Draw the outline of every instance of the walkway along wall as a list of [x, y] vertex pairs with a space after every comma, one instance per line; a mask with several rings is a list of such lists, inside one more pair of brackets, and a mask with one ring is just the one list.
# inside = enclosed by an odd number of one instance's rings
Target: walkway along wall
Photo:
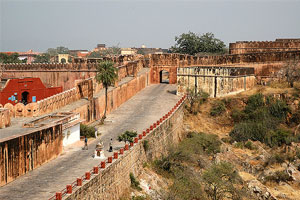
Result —
[[[134, 146], [127, 151], [125, 145], [125, 149], [121, 150], [120, 153], [116, 152], [118, 159], [113, 159], [112, 164], [105, 162], [104, 163], [109, 166], [101, 170], [98, 168], [104, 164], [100, 163], [96, 168], [98, 173], [91, 173], [91, 180], [85, 180], [82, 187], [79, 187], [72, 184], [69, 187], [75, 186], [76, 191], [71, 194], [66, 195], [65, 199], [71, 200], [76, 199], [87, 199], [91, 200], [95, 199], [100, 200], [116, 200], [120, 198], [124, 192], [128, 191], [131, 184], [129, 174], [132, 173], [136, 176], [139, 176], [143, 168], [143, 163], [149, 161], [153, 160], [167, 154], [169, 148], [183, 139], [184, 133], [182, 129], [183, 121], [183, 98], [171, 111], [162, 118], [158, 119], [160, 123], [157, 122], [150, 126], [150, 129], [145, 130], [138, 138], [135, 138]], [[148, 141], [149, 148], [146, 151], [143, 145], [145, 141]], [[65, 192], [56, 195], [64, 195], [67, 193]], [[125, 151], [123, 155], [121, 151]]]

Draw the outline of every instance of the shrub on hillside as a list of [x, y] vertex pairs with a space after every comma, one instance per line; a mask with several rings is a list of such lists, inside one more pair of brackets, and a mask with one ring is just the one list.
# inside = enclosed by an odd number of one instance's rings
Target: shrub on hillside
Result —
[[260, 93], [253, 95], [248, 98], [247, 104], [245, 108], [245, 112], [248, 113], [255, 111], [255, 110], [264, 106], [264, 96]]
[[128, 174], [130, 175], [131, 187], [140, 191], [142, 190], [140, 187], [140, 183], [139, 182], [135, 177], [133, 174], [133, 173]]
[[295, 137], [291, 137], [291, 134], [277, 128], [279, 124], [286, 121], [287, 114], [291, 111], [287, 104], [283, 101], [275, 99], [272, 97], [266, 97], [265, 100], [263, 95], [261, 93], [250, 96], [247, 102], [245, 109], [241, 111], [237, 110], [234, 110], [231, 115], [233, 119], [237, 124], [235, 124], [234, 129], [230, 132], [230, 136], [236, 141], [240, 142], [249, 140], [258, 141], [265, 143], [270, 146], [280, 146], [284, 144], [289, 144], [296, 139]]
[[210, 114], [211, 116], [215, 116], [220, 115], [226, 111], [226, 109], [225, 105], [223, 101], [215, 101], [212, 106], [211, 111], [210, 109]]
[[80, 136], [93, 137], [95, 137], [95, 131], [94, 127], [89, 126], [82, 124], [80, 124]]
[[286, 182], [290, 180], [290, 176], [285, 170], [283, 171], [277, 171], [273, 174], [265, 177], [265, 181], [271, 181], [279, 183], [280, 182]]
[[188, 104], [186, 104], [185, 108], [187, 109], [189, 113], [194, 114], [196, 115], [200, 110], [200, 106], [208, 99], [209, 95], [208, 93], [201, 91], [198, 92], [193, 88], [187, 90], [187, 96]]

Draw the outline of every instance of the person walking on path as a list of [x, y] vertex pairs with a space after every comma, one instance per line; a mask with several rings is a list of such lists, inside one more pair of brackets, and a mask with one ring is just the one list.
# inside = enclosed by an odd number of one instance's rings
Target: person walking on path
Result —
[[113, 151], [112, 142], [112, 137], [111, 140], [109, 144], [109, 152], [112, 152]]
[[85, 137], [84, 141], [85, 143], [84, 149], [88, 150], [88, 143], [87, 145], [88, 140], [86, 136]]
[[95, 127], [94, 126], [95, 134], [95, 138], [97, 138], [98, 133], [98, 129]]

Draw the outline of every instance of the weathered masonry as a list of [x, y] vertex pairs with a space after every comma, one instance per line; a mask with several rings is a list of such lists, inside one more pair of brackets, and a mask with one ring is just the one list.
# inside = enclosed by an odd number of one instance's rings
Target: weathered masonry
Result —
[[192, 89], [196, 91], [203, 91], [208, 93], [212, 97], [219, 97], [237, 93], [243, 91], [253, 88], [255, 84], [254, 68], [246, 67], [229, 67], [207, 66], [202, 66], [200, 67], [182, 67], [177, 69], [177, 90], [178, 94], [186, 92], [188, 89]]

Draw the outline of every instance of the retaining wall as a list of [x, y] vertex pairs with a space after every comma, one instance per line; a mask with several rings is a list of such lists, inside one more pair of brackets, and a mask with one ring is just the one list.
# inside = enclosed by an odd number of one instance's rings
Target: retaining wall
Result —
[[234, 67], [221, 67], [215, 66], [213, 67], [190, 67], [178, 68], [177, 77], [178, 78], [177, 91], [179, 93], [186, 93], [188, 89], [196, 90], [198, 92], [203, 91], [207, 93], [212, 97], [220, 97], [228, 95], [233, 94], [250, 89], [254, 87], [255, 83], [254, 69], [244, 67], [240, 68]]
[[[125, 191], [127, 191], [130, 187], [130, 181], [129, 174], [132, 173], [136, 176], [140, 175], [141, 171], [142, 171], [144, 162], [153, 160], [167, 154], [169, 147], [177, 143], [183, 139], [184, 135], [182, 130], [183, 120], [183, 104], [185, 97], [183, 97], [167, 114], [158, 119], [158, 121], [153, 123], [148, 129], [139, 134], [137, 138], [134, 139], [134, 143], [131, 143], [129, 148], [128, 144], [118, 152], [114, 152], [114, 156], [110, 157], [106, 160], [101, 162], [91, 170], [87, 169], [87, 173], [73, 182], [64, 189], [49, 199], [87, 199], [91, 200], [96, 199], [103, 200], [111, 199], [109, 200], [119, 199]], [[148, 140], [148, 150], [145, 150], [143, 143]]]

